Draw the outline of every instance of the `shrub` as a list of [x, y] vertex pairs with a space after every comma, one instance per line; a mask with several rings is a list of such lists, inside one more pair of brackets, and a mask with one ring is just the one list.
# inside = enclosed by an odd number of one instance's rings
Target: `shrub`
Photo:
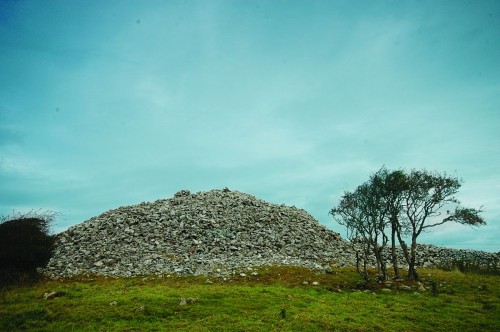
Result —
[[55, 213], [49, 212], [42, 213], [36, 212], [31, 212], [24, 215], [18, 215], [14, 217], [2, 217], [0, 222], [0, 285], [33, 280], [38, 276], [37, 268], [45, 266], [51, 258], [54, 242], [54, 237], [49, 234], [50, 223], [54, 220]]

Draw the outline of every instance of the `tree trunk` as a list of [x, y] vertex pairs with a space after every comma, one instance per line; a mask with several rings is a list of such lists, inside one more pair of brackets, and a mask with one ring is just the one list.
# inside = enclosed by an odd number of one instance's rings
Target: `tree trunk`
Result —
[[410, 280], [419, 281], [419, 276], [417, 272], [415, 267], [416, 253], [416, 244], [417, 246], [416, 237], [412, 235], [412, 239], [411, 250], [410, 255], [411, 255], [409, 264], [408, 275], [407, 279]]
[[382, 247], [380, 250], [379, 256], [380, 255], [381, 266], [382, 278], [383, 281], [386, 281], [388, 276], [387, 270], [387, 266], [382, 253]]
[[395, 241], [396, 234], [396, 230], [394, 226], [392, 227], [391, 242], [391, 249], [392, 261], [394, 272], [394, 277], [397, 279], [401, 278], [400, 277], [399, 269], [397, 260], [396, 245], [396, 239]]
[[383, 247], [377, 247], [374, 251], [375, 256], [376, 256], [378, 272], [380, 280], [384, 281], [387, 280], [387, 269], [386, 264], [382, 255]]
[[[409, 267], [408, 270], [408, 274], [410, 275], [411, 273], [413, 276], [413, 272], [411, 272], [411, 268], [410, 267], [412, 266], [411, 261], [411, 256], [407, 245], [404, 240], [403, 240], [399, 231], [398, 230], [396, 234], [398, 238], [398, 240], [402, 249], [405, 260], [407, 263]], [[409, 280], [409, 275], [408, 277]]]
[[[370, 279], [369, 275], [367, 271], [366, 257], [365, 253], [363, 256], [365, 256], [362, 258], [361, 259], [358, 251], [356, 251], [356, 268], [358, 272], [366, 282], [368, 282]], [[363, 268], [361, 271], [360, 261], [363, 260]]]

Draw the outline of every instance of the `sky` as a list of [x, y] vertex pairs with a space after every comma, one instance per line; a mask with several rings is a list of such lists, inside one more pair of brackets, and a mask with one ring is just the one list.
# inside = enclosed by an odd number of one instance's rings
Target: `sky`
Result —
[[0, 0], [0, 216], [39, 209], [60, 212], [52, 229], [57, 233], [113, 208], [172, 197], [178, 190], [202, 191], [225, 188], [245, 192], [272, 203], [294, 205], [307, 211], [325, 226], [345, 236], [345, 231], [328, 213], [346, 190], [352, 191], [384, 165], [389, 169], [424, 169], [459, 176], [464, 182], [457, 196], [466, 207], [483, 208], [487, 226], [475, 229], [448, 223], [420, 236], [419, 242], [451, 247], [500, 252], [500, 0], [349, 1], [339, 0], [317, 1], [186, 1]]

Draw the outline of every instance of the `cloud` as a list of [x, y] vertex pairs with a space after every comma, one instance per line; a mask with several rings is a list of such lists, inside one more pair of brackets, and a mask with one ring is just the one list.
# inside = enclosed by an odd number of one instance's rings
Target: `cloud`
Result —
[[304, 3], [150, 2], [147, 6], [128, 3], [91, 4], [69, 4], [63, 1], [45, 5], [18, 3], [0, 27], [0, 40], [5, 47], [0, 55], [0, 70], [6, 74], [0, 78], [0, 175], [3, 185], [0, 192], [6, 210], [13, 206], [46, 205], [67, 211], [67, 219], [57, 227], [63, 228], [114, 207], [173, 195], [178, 189], [205, 190], [227, 186], [281, 204], [294, 204], [307, 210], [324, 223], [338, 230], [327, 213], [344, 190], [353, 190], [384, 164], [389, 168], [418, 168], [454, 172], [466, 179], [461, 198], [472, 206], [485, 201], [492, 228], [499, 222], [496, 198], [500, 141], [497, 133], [499, 96], [496, 26], [486, 13], [498, 7], [489, 3], [466, 11], [463, 4], [445, 5], [365, 3], [361, 12], [356, 6], [328, 2]]

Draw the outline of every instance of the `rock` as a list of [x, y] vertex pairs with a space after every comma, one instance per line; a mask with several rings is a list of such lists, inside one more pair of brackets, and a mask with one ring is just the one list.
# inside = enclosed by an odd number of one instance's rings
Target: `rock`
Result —
[[145, 310], [145, 306], [143, 305], [140, 306], [134, 309], [134, 311], [139, 312], [141, 312]]
[[310, 283], [307, 281], [303, 281], [302, 283], [303, 285], [307, 285]]
[[244, 273], [243, 273], [238, 274], [242, 277], [246, 277], [247, 275]]
[[180, 306], [183, 306], [194, 303], [195, 302], [199, 299], [197, 298], [190, 297], [188, 298], [181, 298], [180, 302], [179, 303]]
[[319, 282], [315, 281], [313, 282], [312, 283], [313, 286], [318, 286], [319, 284]]
[[51, 300], [59, 297], [63, 295], [65, 293], [59, 292], [47, 292], [45, 293], [44, 294], [44, 299], [47, 300]]
[[402, 285], [398, 286], [399, 289], [405, 291], [411, 291], [412, 289], [412, 287], [405, 285]]
[[391, 289], [386, 288], [382, 288], [381, 291], [383, 293], [391, 293], [392, 292]]
[[117, 301], [113, 301], [109, 303], [109, 306], [116, 306], [117, 305]]

